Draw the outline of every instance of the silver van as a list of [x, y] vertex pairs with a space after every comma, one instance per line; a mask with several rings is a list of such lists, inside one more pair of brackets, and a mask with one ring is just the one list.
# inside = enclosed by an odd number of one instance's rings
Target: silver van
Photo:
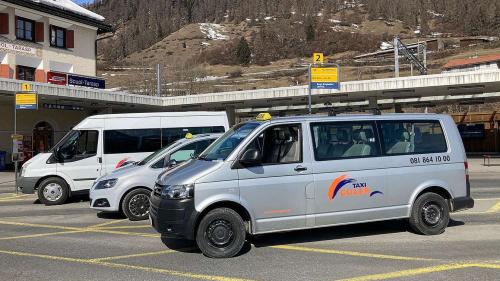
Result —
[[352, 115], [334, 117], [318, 116], [306, 116], [274, 119], [268, 114], [260, 114], [257, 119], [236, 125], [205, 150], [199, 157], [160, 175], [150, 199], [150, 219], [154, 228], [166, 237], [196, 240], [198, 246], [206, 256], [217, 258], [232, 257], [242, 249], [247, 235], [385, 220], [407, 218], [414, 231], [427, 236], [443, 233], [449, 221], [449, 213], [473, 207], [474, 202], [470, 195], [467, 160], [462, 141], [454, 121], [448, 115], [422, 114]]

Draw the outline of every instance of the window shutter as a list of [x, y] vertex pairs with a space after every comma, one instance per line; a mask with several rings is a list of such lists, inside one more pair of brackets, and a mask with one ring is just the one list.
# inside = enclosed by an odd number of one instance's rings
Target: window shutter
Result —
[[42, 22], [36, 22], [35, 25], [35, 41], [38, 42], [43, 42], [44, 40], [44, 23]]
[[5, 13], [0, 13], [0, 34], [8, 34], [9, 32], [9, 14]]
[[66, 30], [66, 48], [74, 48], [74, 30]]

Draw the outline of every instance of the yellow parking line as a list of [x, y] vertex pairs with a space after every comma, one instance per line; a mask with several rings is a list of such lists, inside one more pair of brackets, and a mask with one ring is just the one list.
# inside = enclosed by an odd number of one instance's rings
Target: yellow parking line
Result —
[[131, 226], [121, 226], [103, 227], [99, 227], [99, 229], [103, 229], [107, 230], [114, 229], [133, 229], [148, 228], [152, 228], [152, 226], [150, 225], [133, 225]]
[[452, 263], [450, 264], [446, 264], [434, 266], [405, 270], [398, 271], [378, 274], [368, 275], [351, 278], [345, 279], [340, 280], [343, 281], [363, 281], [378, 280], [382, 280], [396, 278], [401, 278], [423, 274], [443, 271], [447, 271], [451, 270], [472, 267], [474, 266], [470, 264], [458, 263]]
[[136, 257], [140, 257], [149, 256], [166, 254], [173, 253], [177, 252], [178, 251], [170, 250], [165, 250], [161, 251], [151, 252], [146, 253], [132, 254], [129, 255], [115, 256], [100, 258], [90, 259], [93, 261], [106, 261], [120, 259], [132, 258]]
[[4, 237], [0, 238], [0, 240], [10, 240], [28, 238], [32, 238], [50, 236], [55, 235], [68, 234], [77, 233], [88, 232], [84, 230], [75, 230], [73, 231], [66, 231], [56, 232], [46, 233], [27, 235], [18, 236]]
[[134, 270], [156, 273], [171, 276], [183, 277], [187, 278], [207, 280], [218, 281], [252, 281], [248, 279], [235, 278], [222, 276], [199, 274], [166, 269], [157, 268], [141, 266], [137, 266], [124, 264], [97, 261], [90, 259], [72, 258], [30, 253], [0, 250], [0, 254], [4, 254], [18, 256], [38, 258], [50, 260], [62, 261], [76, 263], [96, 265], [111, 268]]
[[151, 237], [155, 238], [162, 237], [158, 234], [144, 233], [120, 231], [109, 230], [90, 227], [74, 227], [60, 226], [52, 225], [38, 224], [28, 223], [9, 221], [4, 221], [0, 220], [0, 224], [9, 225], [20, 226], [35, 227], [42, 228], [55, 229], [75, 231], [80, 231], [100, 233], [116, 234], [143, 237]]
[[271, 248], [296, 251], [312, 252], [316, 253], [333, 254], [353, 256], [363, 257], [376, 258], [384, 259], [401, 260], [424, 261], [436, 260], [435, 259], [412, 257], [389, 255], [370, 253], [350, 251], [313, 248], [296, 246], [284, 245], [277, 246], [271, 246]]
[[6, 198], [8, 199], [0, 199], [0, 202], [10, 202], [27, 201], [34, 201], [38, 199], [36, 198], [10, 198], [12, 199]]
[[119, 223], [125, 221], [126, 221], [126, 219], [122, 219], [120, 220], [115, 220], [108, 222], [98, 224], [90, 226], [88, 227], [91, 228], [97, 228], [113, 224]]
[[500, 264], [481, 263], [477, 263], [479, 264], [471, 264], [472, 266], [477, 267], [483, 268], [496, 269], [500, 269]]
[[489, 209], [488, 209], [487, 213], [495, 213], [500, 211], [500, 202], [497, 203]]

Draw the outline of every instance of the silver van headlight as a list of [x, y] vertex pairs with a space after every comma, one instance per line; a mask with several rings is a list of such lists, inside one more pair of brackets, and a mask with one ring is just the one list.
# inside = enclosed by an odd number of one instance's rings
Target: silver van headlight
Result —
[[184, 199], [193, 198], [194, 192], [194, 184], [187, 184], [185, 185], [175, 185], [165, 186], [162, 190], [161, 195], [163, 198], [177, 200]]
[[116, 179], [111, 179], [103, 180], [99, 181], [95, 186], [95, 190], [104, 189], [106, 189], [111, 188], [115, 186], [118, 180], [118, 179], [114, 178]]

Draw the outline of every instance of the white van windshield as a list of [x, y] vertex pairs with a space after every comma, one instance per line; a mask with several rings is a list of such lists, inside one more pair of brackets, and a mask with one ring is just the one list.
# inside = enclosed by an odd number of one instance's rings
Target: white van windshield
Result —
[[241, 142], [244, 139], [254, 131], [261, 124], [256, 122], [252, 122], [248, 123], [244, 123], [236, 125], [227, 132], [205, 150], [197, 159], [210, 161], [219, 160], [225, 160], [229, 155]]

